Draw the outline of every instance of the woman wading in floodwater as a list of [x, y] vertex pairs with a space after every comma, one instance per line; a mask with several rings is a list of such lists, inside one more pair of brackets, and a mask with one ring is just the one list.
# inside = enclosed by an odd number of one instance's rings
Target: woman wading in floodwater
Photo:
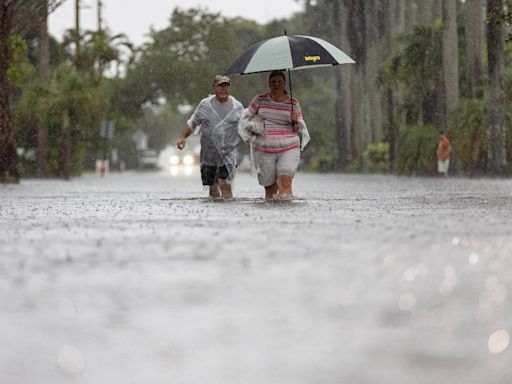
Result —
[[[249, 120], [258, 114], [263, 120], [264, 129], [262, 134], [257, 134], [252, 142], [254, 153], [254, 161], [258, 175], [259, 184], [265, 188], [265, 199], [276, 199], [291, 200], [293, 196], [292, 189], [292, 181], [300, 161], [300, 152], [305, 146], [309, 138], [306, 125], [303, 119], [301, 109], [297, 99], [289, 97], [286, 91], [286, 81], [284, 71], [272, 71], [268, 79], [269, 92], [258, 95], [253, 99], [245, 113], [242, 119]], [[302, 144], [298, 133], [303, 133]]]

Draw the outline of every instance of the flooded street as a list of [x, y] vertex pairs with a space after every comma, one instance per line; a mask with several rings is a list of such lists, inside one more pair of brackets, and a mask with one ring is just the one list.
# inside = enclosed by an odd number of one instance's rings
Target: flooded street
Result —
[[512, 383], [512, 346], [512, 180], [412, 178], [388, 176], [297, 174], [293, 188], [297, 199], [290, 203], [265, 203], [262, 188], [246, 172], [236, 176], [233, 202], [208, 201], [197, 174], [175, 177], [162, 173], [124, 173], [101, 178], [92, 174], [69, 182], [53, 180], [23, 180], [19, 186], [0, 186], [0, 374], [0, 382], [8, 384], [103, 384], [341, 384], [346, 383], [441, 384]]

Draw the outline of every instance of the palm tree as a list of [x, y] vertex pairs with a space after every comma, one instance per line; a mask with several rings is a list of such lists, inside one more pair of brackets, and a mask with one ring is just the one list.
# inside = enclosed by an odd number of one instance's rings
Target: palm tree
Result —
[[38, 15], [49, 13], [59, 6], [62, 0], [35, 1], [31, 0], [0, 0], [0, 182], [19, 182], [19, 175], [16, 165], [17, 160], [16, 147], [11, 120], [11, 102], [12, 86], [8, 77], [9, 63], [11, 56], [11, 37], [19, 33], [25, 28], [35, 21], [38, 22]]
[[110, 64], [114, 62], [119, 64], [122, 60], [122, 55], [123, 49], [127, 49], [130, 55], [129, 60], [133, 58], [134, 47], [125, 34], [121, 34], [111, 35], [108, 30], [100, 30], [98, 31], [89, 31], [84, 34], [84, 41], [83, 54], [87, 57], [88, 63], [90, 67], [95, 67], [96, 73], [98, 77], [103, 76], [105, 70], [109, 68]]
[[72, 48], [76, 45], [77, 40], [79, 40], [81, 49], [80, 54], [80, 69], [86, 70], [95, 78], [101, 78], [112, 62], [116, 62], [118, 66], [122, 63], [122, 56], [123, 50], [128, 50], [129, 54], [126, 64], [132, 63], [133, 59], [134, 47], [125, 34], [121, 34], [111, 35], [108, 30], [88, 31], [77, 36], [76, 29], [68, 29], [65, 34], [62, 45], [67, 49], [70, 60], [76, 63], [76, 49]]

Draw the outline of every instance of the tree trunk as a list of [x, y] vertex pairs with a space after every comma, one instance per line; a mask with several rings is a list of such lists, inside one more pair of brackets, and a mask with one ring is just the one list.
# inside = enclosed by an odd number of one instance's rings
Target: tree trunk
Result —
[[505, 111], [504, 74], [504, 43], [505, 31], [502, 19], [503, 13], [503, 0], [487, 0], [487, 17], [488, 21], [487, 30], [488, 61], [489, 71], [489, 115], [488, 138], [488, 173], [495, 175], [499, 175], [503, 173], [506, 162], [505, 131], [505, 123], [504, 125]]
[[[442, 43], [443, 63], [444, 84], [445, 106], [445, 111], [447, 115], [455, 109], [459, 101], [459, 96], [458, 41], [456, 15], [457, 11], [457, 0], [443, 0], [443, 39]], [[448, 119], [445, 116], [445, 121]]]
[[482, 0], [466, 0], [465, 4], [466, 12], [465, 27], [466, 45], [468, 65], [468, 75], [470, 92], [473, 99], [477, 99], [483, 97], [483, 38], [484, 40], [483, 26], [484, 18], [483, 13]]
[[366, 1], [358, 0], [345, 0], [347, 12], [347, 36], [348, 34], [352, 54], [357, 64], [351, 82], [351, 123], [350, 140], [351, 160], [361, 160], [365, 141], [365, 134], [368, 130], [368, 124], [367, 113], [369, 106], [367, 90], [365, 86], [365, 79], [367, 68], [367, 60], [366, 9]]
[[433, 9], [431, 0], [416, 0], [417, 9], [417, 13], [416, 22], [419, 25], [431, 26], [432, 24], [432, 14]]
[[395, 109], [394, 94], [393, 89], [391, 85], [386, 87], [387, 97], [387, 103], [388, 125], [388, 131], [389, 153], [389, 170], [393, 173], [395, 170], [396, 160], [397, 156], [399, 128], [395, 118]]
[[[49, 66], [49, 47], [48, 24], [48, 0], [41, 0], [45, 3], [43, 11], [41, 13], [41, 21], [39, 27], [39, 31], [38, 48], [37, 52], [38, 56], [38, 79], [40, 83], [44, 83], [48, 80]], [[38, 169], [40, 176], [47, 177], [49, 173], [47, 157], [48, 157], [48, 134], [46, 125], [40, 121], [39, 116], [36, 116], [35, 121], [37, 129], [37, 157]]]
[[69, 113], [66, 109], [62, 114], [61, 127], [61, 176], [67, 180], [71, 178], [72, 158], [71, 130], [71, 123]]
[[[337, 171], [345, 170], [349, 162], [350, 148], [349, 144], [350, 137], [349, 133], [350, 109], [348, 106], [349, 94], [347, 91], [347, 76], [349, 72], [348, 68], [335, 68], [334, 71], [336, 91], [335, 110], [336, 150], [337, 148], [336, 161], [335, 166]], [[345, 40], [346, 32], [346, 13], [343, 5], [338, 2], [333, 2], [331, 26], [337, 41], [342, 49], [346, 49], [349, 43]]]
[[396, 16], [396, 20], [398, 28], [398, 30], [403, 31], [405, 31], [407, 22], [406, 19], [406, 2], [411, 0], [397, 0], [397, 4], [396, 11], [397, 12]]
[[407, 31], [411, 30], [412, 28], [416, 23], [415, 18], [416, 14], [415, 16], [414, 2], [410, 0], [409, 1], [405, 1], [403, 4], [404, 10], [404, 20], [405, 24], [404, 26]]
[[[444, 82], [444, 71], [441, 71], [438, 77], [435, 81], [434, 98], [435, 107], [435, 111], [432, 118], [434, 126], [440, 131], [444, 131], [446, 128], [446, 119], [445, 121], [446, 113], [445, 109], [446, 105], [445, 101]], [[432, 5], [432, 15], [434, 24], [438, 23], [442, 19], [443, 15], [443, 0], [433, 0]]]
[[334, 72], [337, 94], [335, 104], [335, 115], [336, 137], [336, 145], [337, 153], [335, 166], [337, 171], [341, 171], [345, 170], [349, 162], [349, 155], [350, 151], [349, 144], [349, 127], [347, 119], [347, 112], [345, 108], [345, 99], [346, 95], [344, 91], [343, 82], [343, 77], [340, 69]]
[[76, 51], [75, 56], [75, 66], [79, 71], [82, 67], [81, 56], [81, 47], [80, 24], [80, 0], [75, 0], [75, 47]]
[[11, 123], [10, 96], [10, 85], [7, 73], [9, 65], [10, 51], [10, 35], [14, 14], [12, 7], [4, 0], [0, 0], [0, 182], [4, 183], [19, 182], [19, 175], [16, 164], [17, 160], [16, 148], [13, 131]]
[[379, 67], [381, 62], [381, 47], [382, 43], [378, 28], [381, 16], [378, 11], [380, 1], [374, 0], [368, 0], [367, 7], [368, 18], [367, 27], [367, 46], [366, 50], [368, 58], [367, 65], [366, 87], [369, 93], [369, 106], [368, 117], [370, 130], [369, 138], [369, 142], [380, 142], [383, 140], [382, 105], [381, 93], [380, 93], [375, 80], [378, 76]]
[[433, 0], [432, 5], [432, 15], [434, 24], [437, 20], [442, 20], [443, 14], [443, 2], [446, 0]]
[[49, 68], [49, 46], [48, 23], [48, 0], [39, 0], [45, 4], [41, 12], [40, 18], [40, 23], [38, 27], [38, 47], [37, 51], [38, 65], [37, 67], [39, 80], [44, 81], [48, 80]]
[[[406, 113], [400, 112], [398, 108], [399, 100], [403, 99], [404, 95], [403, 90], [398, 82], [393, 82], [390, 87], [386, 91], [386, 104], [388, 133], [390, 170], [395, 170], [397, 157], [399, 149], [399, 142], [400, 132], [406, 128], [408, 119]], [[403, 21], [404, 13], [404, 1], [411, 1], [409, 0], [389, 0], [386, 14], [387, 18], [388, 31], [386, 45], [386, 51], [390, 52], [392, 48], [392, 44], [397, 36], [405, 32], [406, 23]], [[431, 0], [417, 0], [426, 2]]]

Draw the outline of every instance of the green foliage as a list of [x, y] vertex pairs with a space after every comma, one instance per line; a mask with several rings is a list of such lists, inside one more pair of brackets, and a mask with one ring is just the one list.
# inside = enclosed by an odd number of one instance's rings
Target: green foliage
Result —
[[453, 148], [452, 157], [452, 164], [454, 168], [463, 173], [471, 175], [486, 172], [487, 162], [487, 137], [488, 103], [488, 99], [474, 100], [466, 100], [461, 101], [459, 106], [453, 113], [450, 120], [449, 138], [451, 139]]
[[407, 127], [402, 133], [399, 140], [396, 168], [397, 172], [403, 174], [419, 174], [434, 175], [436, 172], [437, 160], [436, 155], [438, 140], [438, 132], [433, 126], [427, 125], [418, 125]]
[[[487, 23], [492, 23], [505, 25], [509, 27], [512, 26], [512, 0], [505, 0], [503, 4], [492, 12], [488, 13], [486, 20]], [[512, 41], [512, 33], [509, 28], [508, 36], [506, 38], [507, 43]]]
[[183, 115], [173, 106], [169, 104], [166, 104], [158, 108], [152, 107], [144, 108], [143, 114], [137, 121], [137, 126], [143, 129], [144, 132], [148, 134], [149, 137], [148, 142], [148, 147], [158, 150], [163, 150], [170, 142], [176, 142], [182, 132], [189, 114]]
[[[114, 72], [114, 68], [118, 70], [120, 65], [124, 64], [129, 67], [133, 62], [135, 55], [135, 51], [134, 47], [125, 34], [119, 34], [113, 35], [107, 28], [99, 31], [88, 31], [79, 34], [73, 29], [68, 29], [64, 35], [62, 44], [60, 50], [56, 50], [50, 43], [50, 49], [52, 53], [56, 53], [61, 59], [58, 63], [62, 63], [62, 53], [63, 51], [69, 60], [79, 67], [80, 70], [86, 72], [94, 79], [99, 80], [104, 74], [106, 70], [111, 69], [110, 74]], [[78, 40], [80, 43], [80, 56], [77, 58], [76, 44]], [[119, 72], [114, 74], [118, 76]], [[113, 67], [116, 63], [117, 67]]]
[[299, 84], [294, 92], [293, 96], [299, 100], [305, 121], [311, 136], [311, 140], [301, 157], [308, 163], [307, 169], [311, 171], [333, 171], [335, 167], [336, 144], [334, 114], [335, 103], [335, 90], [331, 80], [316, 76], [313, 71], [293, 72], [292, 77], [295, 84]]
[[111, 93], [111, 113], [130, 118], [137, 118], [141, 113], [141, 109], [144, 104], [150, 102], [157, 104], [157, 95], [159, 94], [154, 92], [154, 88], [151, 82], [146, 79], [135, 69], [129, 69], [126, 77], [112, 79], [107, 83]]
[[83, 167], [83, 162], [87, 151], [97, 152], [102, 146], [102, 140], [99, 136], [99, 132], [100, 120], [107, 117], [105, 113], [108, 107], [110, 96], [107, 89], [100, 83], [91, 81], [89, 77], [69, 66], [63, 66], [56, 74], [53, 84], [52, 90], [55, 94], [51, 107], [52, 114], [56, 114], [55, 118], [62, 116], [62, 111], [67, 111], [70, 117], [72, 134], [73, 169], [75, 174], [80, 173]]
[[[141, 48], [137, 60], [130, 68], [126, 77], [126, 81], [122, 86], [124, 97], [123, 105], [132, 104], [129, 109], [133, 110], [137, 103], [139, 107], [145, 102], [159, 104], [158, 99], [164, 97], [171, 105], [195, 105], [212, 90], [212, 79], [215, 74], [223, 73], [234, 60], [247, 48], [257, 41], [283, 34], [283, 28], [300, 31], [300, 15], [286, 21], [278, 20], [261, 27], [256, 22], [240, 18], [225, 18], [217, 13], [211, 13], [202, 9], [192, 9], [186, 10], [174, 9], [167, 28], [157, 31], [153, 30], [150, 35], [150, 41]], [[242, 103], [247, 104], [258, 93], [266, 89], [266, 74], [256, 74], [247, 76], [232, 76], [232, 92]], [[131, 104], [129, 100], [137, 101]]]
[[381, 65], [377, 79], [377, 83], [382, 87], [398, 83], [402, 84], [403, 98], [400, 108], [405, 111], [409, 123], [426, 122], [432, 122], [433, 114], [435, 87], [439, 82], [442, 71], [441, 27], [416, 26], [412, 32], [403, 34], [396, 40], [397, 46], [389, 57]]
[[84, 42], [81, 54], [82, 64], [85, 68], [89, 68], [92, 74], [100, 77], [107, 68], [114, 62], [120, 63], [123, 48], [129, 51], [133, 55], [134, 47], [125, 34], [111, 35], [108, 30], [102, 30], [100, 31], [88, 31], [83, 35]]
[[11, 56], [7, 73], [10, 82], [14, 87], [19, 87], [31, 76], [35, 73], [35, 69], [30, 63], [27, 56], [28, 50], [25, 40], [18, 36], [10, 36]]
[[368, 172], [384, 172], [388, 171], [389, 167], [389, 144], [381, 142], [379, 143], [373, 143], [369, 144], [363, 154], [363, 169]]
[[312, 172], [332, 172], [335, 168], [336, 157], [334, 152], [323, 149], [325, 148], [315, 149], [315, 155], [310, 158], [305, 167], [305, 170]]
[[[246, 45], [257, 41], [260, 33], [257, 24], [244, 21], [243, 19], [226, 20], [217, 13], [209, 13], [200, 9], [192, 9], [184, 11], [175, 9], [171, 17], [169, 27], [160, 31], [152, 31], [151, 36], [152, 41], [142, 47], [139, 61], [128, 75], [142, 80], [133, 83], [145, 82], [151, 88], [145, 87], [145, 93], [151, 95], [153, 101], [163, 96], [172, 103], [195, 104], [211, 90], [211, 82], [214, 74], [223, 72], [241, 50], [240, 45]], [[242, 41], [243, 37], [251, 41]], [[240, 31], [239, 37], [235, 34]], [[253, 31], [252, 35], [249, 30]]]
[[[449, 124], [450, 127], [447, 134], [452, 142], [452, 168], [461, 174], [473, 176], [486, 174], [487, 170], [488, 132], [488, 124], [489, 102], [487, 98], [477, 100], [464, 99], [456, 110], [452, 113]], [[505, 145], [508, 165], [512, 163], [512, 111], [510, 107], [505, 115], [504, 127], [505, 131]]]
[[88, 150], [99, 148], [99, 121], [107, 108], [109, 99], [108, 90], [102, 87], [100, 83], [93, 82], [84, 74], [67, 65], [61, 65], [46, 83], [31, 81], [23, 85], [21, 96], [16, 106], [15, 113], [15, 119], [18, 145], [28, 149], [37, 147], [36, 134], [36, 122], [48, 132], [48, 161], [50, 174], [57, 176], [62, 168], [62, 157], [61, 153], [63, 144], [62, 125], [64, 112], [70, 117], [71, 143], [73, 157], [72, 162], [73, 174], [81, 174], [85, 155]]

